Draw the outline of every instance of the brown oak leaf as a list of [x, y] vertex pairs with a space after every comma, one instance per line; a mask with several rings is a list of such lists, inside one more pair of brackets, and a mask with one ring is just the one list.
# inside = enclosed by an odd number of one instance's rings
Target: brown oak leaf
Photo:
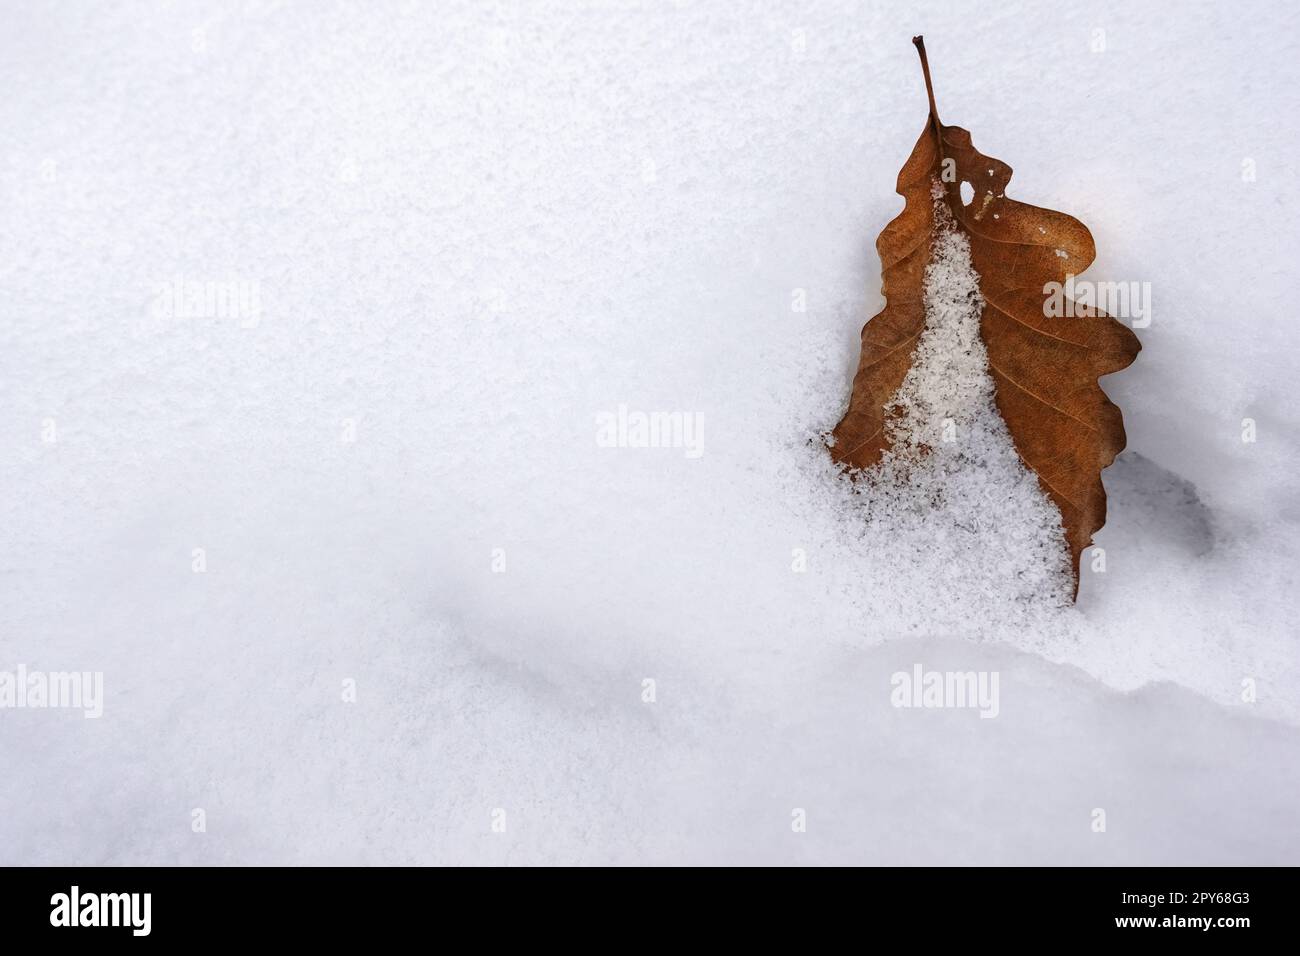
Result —
[[[1100, 474], [1126, 445], [1122, 414], [1099, 387], [1098, 378], [1129, 366], [1141, 348], [1133, 331], [1095, 308], [1075, 304], [1072, 317], [1049, 316], [1047, 285], [1082, 273], [1096, 256], [1088, 227], [1066, 214], [1013, 201], [1004, 194], [1012, 168], [975, 150], [966, 129], [940, 124], [923, 40], [916, 37], [930, 105], [928, 124], [898, 177], [897, 190], [906, 202], [902, 213], [887, 225], [877, 240], [886, 306], [863, 327], [861, 355], [847, 412], [833, 431], [832, 456], [849, 469], [866, 469], [877, 463], [888, 446], [891, 403], [911, 365], [916, 344], [925, 326], [923, 282], [936, 221], [930, 189], [937, 179], [958, 227], [967, 235], [984, 302], [979, 328], [986, 347], [996, 404], [1020, 457], [1061, 512], [1077, 593], [1080, 555], [1105, 520], [1106, 498]], [[969, 183], [970, 202], [963, 201], [962, 184]]]

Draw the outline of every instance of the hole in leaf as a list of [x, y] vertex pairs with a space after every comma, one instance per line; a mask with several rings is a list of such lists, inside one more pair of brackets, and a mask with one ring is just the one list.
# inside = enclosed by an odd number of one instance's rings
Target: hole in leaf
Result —
[[960, 192], [963, 205], [969, 206], [973, 200], [974, 192], [972, 184], [967, 181], [963, 181], [960, 185]]

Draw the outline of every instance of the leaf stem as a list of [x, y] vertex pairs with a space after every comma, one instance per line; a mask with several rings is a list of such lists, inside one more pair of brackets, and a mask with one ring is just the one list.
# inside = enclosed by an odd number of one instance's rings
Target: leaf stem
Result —
[[918, 51], [924, 76], [930, 112], [931, 125], [935, 136], [936, 146], [941, 162], [943, 157], [942, 128], [939, 120], [923, 36], [917, 35], [912, 40]]

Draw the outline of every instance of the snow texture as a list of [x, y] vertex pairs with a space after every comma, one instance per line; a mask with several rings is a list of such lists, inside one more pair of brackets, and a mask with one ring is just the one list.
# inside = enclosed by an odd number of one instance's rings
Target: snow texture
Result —
[[[1300, 16], [1294, 5], [770, 2], [131, 2], [90, 5], [3, 3], [0, 189], [0, 670], [102, 671], [105, 712], [0, 708], [0, 863], [469, 863], [608, 862], [1295, 863], [1300, 857], [1300, 658], [1296, 646], [1300, 439], [1292, 416], [1300, 350], [1294, 317]], [[942, 117], [1016, 169], [1009, 194], [1088, 223], [1100, 254], [1087, 279], [1150, 282], [1155, 306], [1137, 363], [1101, 384], [1124, 411], [1129, 449], [1106, 473], [1105, 570], [1085, 552], [1079, 603], [1063, 606], [1022, 578], [1043, 527], [1002, 500], [914, 514], [838, 476], [820, 442], [845, 409], [863, 321], [881, 308], [875, 237], [901, 206], [894, 179], [926, 121], [926, 98], [910, 37], [925, 33]], [[1000, 674], [1000, 713], [892, 707], [891, 678], [915, 667]], [[598, 423], [619, 409], [690, 414], [704, 452], [598, 441]], [[954, 415], [961, 440], [924, 467], [963, 460], [944, 495], [973, 503], [989, 485], [968, 465], [977, 439], [1003, 467], [986, 417]]]

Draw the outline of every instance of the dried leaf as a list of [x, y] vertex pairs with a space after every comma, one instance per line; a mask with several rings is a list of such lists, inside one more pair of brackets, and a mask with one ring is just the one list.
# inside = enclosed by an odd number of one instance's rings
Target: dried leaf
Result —
[[[931, 107], [927, 126], [898, 177], [897, 191], [905, 200], [904, 210], [877, 238], [886, 306], [863, 327], [861, 356], [847, 413], [833, 431], [832, 456], [850, 469], [865, 469], [877, 463], [889, 445], [887, 419], [892, 415], [891, 402], [912, 363], [915, 346], [925, 324], [923, 281], [936, 222], [930, 188], [939, 179], [955, 221], [968, 237], [985, 304], [980, 323], [995, 389], [995, 401], [1020, 457], [1061, 512], [1077, 590], [1080, 554], [1105, 521], [1106, 496], [1099, 474], [1126, 445], [1121, 413], [1098, 386], [1098, 378], [1130, 365], [1141, 347], [1133, 331], [1096, 309], [1077, 306], [1074, 317], [1048, 317], [1046, 284], [1081, 274], [1096, 256], [1092, 235], [1081, 222], [1065, 214], [1016, 202], [1004, 195], [1012, 168], [975, 150], [967, 130], [939, 123], [923, 41], [916, 37]], [[961, 183], [969, 183], [974, 193], [969, 205], [962, 202]]]

